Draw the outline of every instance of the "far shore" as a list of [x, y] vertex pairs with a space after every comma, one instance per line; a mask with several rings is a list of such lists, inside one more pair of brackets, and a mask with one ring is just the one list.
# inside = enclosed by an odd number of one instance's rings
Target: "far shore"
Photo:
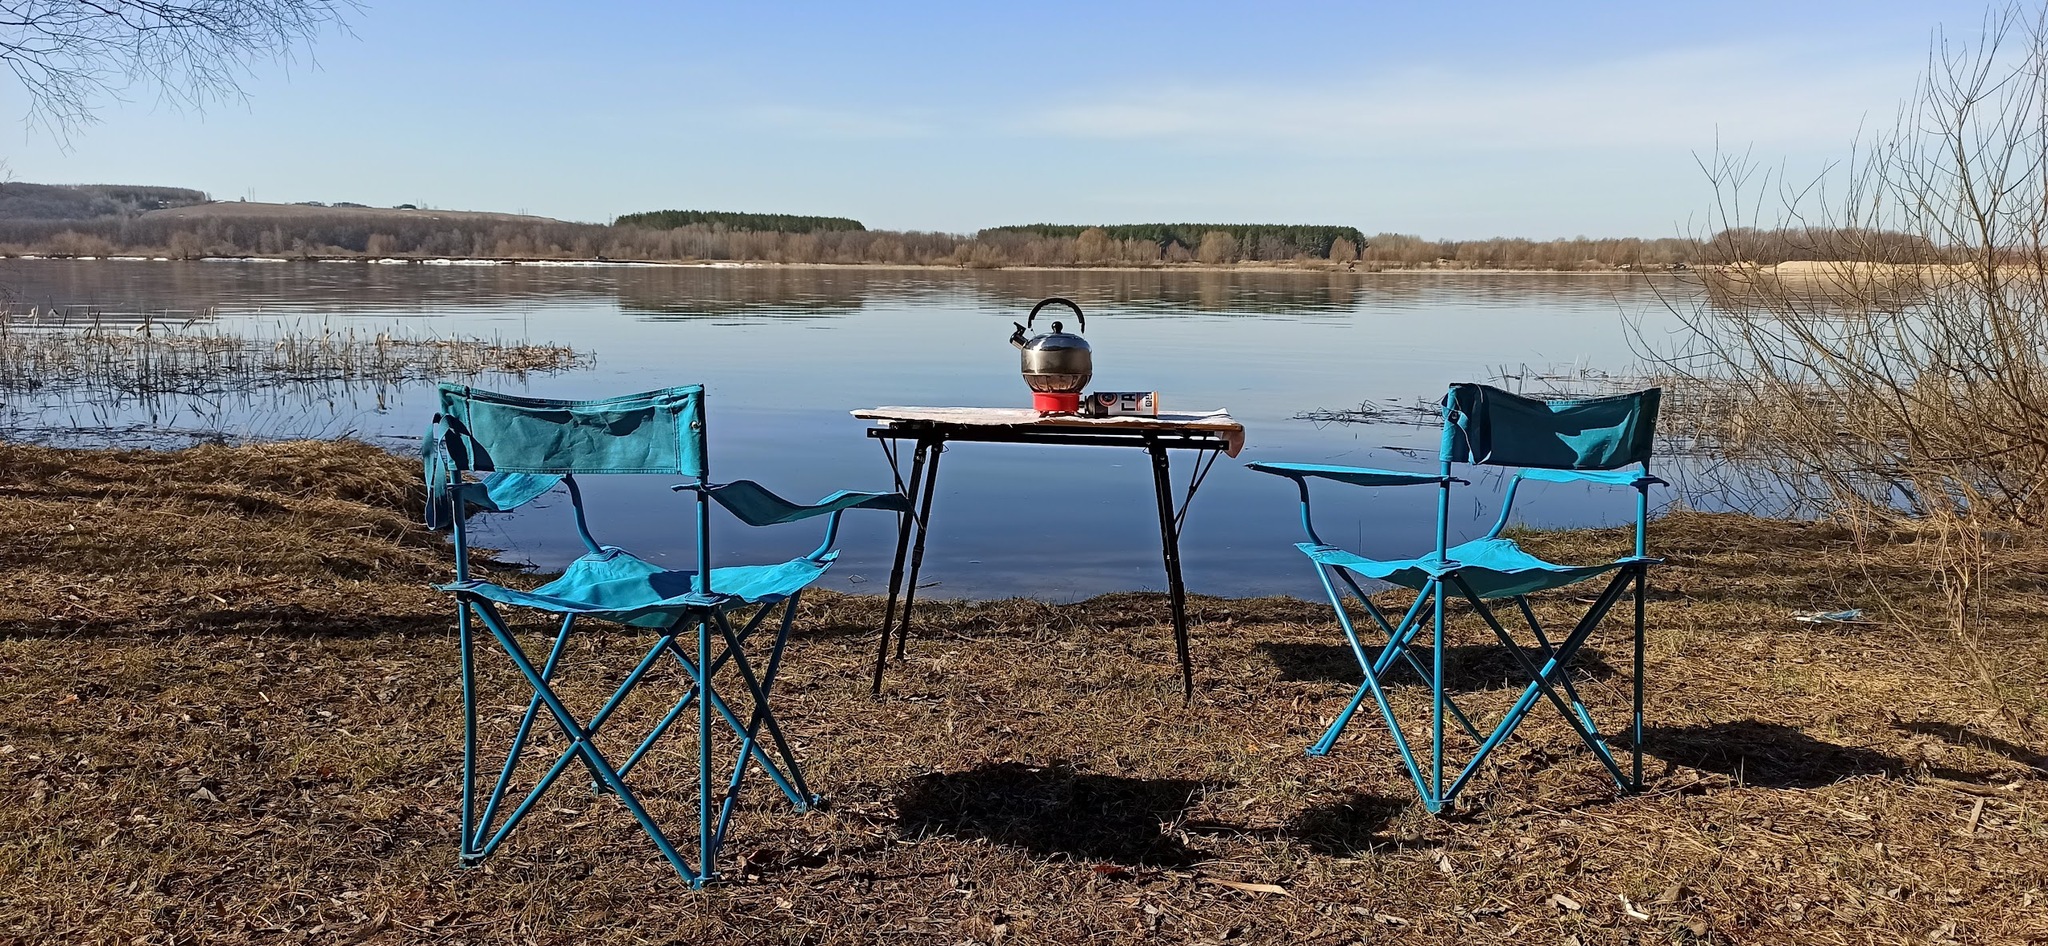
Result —
[[608, 268], [787, 269], [969, 272], [974, 271], [1049, 272], [1184, 272], [1377, 275], [1502, 275], [1615, 276], [1673, 275], [1689, 270], [1657, 267], [1630, 268], [1625, 266], [1588, 269], [1520, 268], [1365, 264], [1354, 267], [1331, 265], [1326, 260], [1306, 263], [1167, 263], [1148, 265], [1016, 265], [984, 266], [906, 263], [858, 263], [709, 260], [653, 260], [541, 257], [412, 257], [243, 255], [188, 257], [141, 255], [80, 256], [51, 254], [19, 254], [0, 257], [4, 262], [49, 260], [68, 261], [233, 263], [350, 263], [366, 265], [583, 267]]

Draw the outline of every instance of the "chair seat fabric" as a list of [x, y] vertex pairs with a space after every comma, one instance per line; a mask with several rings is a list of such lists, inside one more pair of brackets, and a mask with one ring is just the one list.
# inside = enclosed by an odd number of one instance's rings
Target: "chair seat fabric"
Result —
[[712, 595], [697, 591], [697, 571], [667, 570], [616, 547], [607, 547], [573, 561], [558, 578], [528, 592], [478, 580], [441, 585], [439, 590], [471, 593], [501, 604], [593, 618], [645, 628], [666, 628], [680, 613], [710, 609], [729, 610], [745, 605], [779, 602], [816, 581], [837, 557], [836, 551], [817, 558], [799, 558], [781, 564], [720, 567], [711, 570]]
[[1655, 559], [1628, 557], [1610, 563], [1585, 566], [1564, 565], [1545, 561], [1520, 548], [1511, 538], [1483, 538], [1452, 547], [1442, 561], [1433, 556], [1399, 560], [1373, 560], [1336, 547], [1302, 542], [1295, 546], [1317, 563], [1341, 568], [1374, 579], [1420, 591], [1432, 579], [1457, 575], [1482, 598], [1512, 597], [1570, 585], [1635, 562], [1655, 562]]

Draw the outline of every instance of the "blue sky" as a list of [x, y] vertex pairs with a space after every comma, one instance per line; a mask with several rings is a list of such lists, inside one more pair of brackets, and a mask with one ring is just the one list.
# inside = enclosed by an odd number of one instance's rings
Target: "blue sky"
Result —
[[[851, 215], [874, 227], [963, 231], [1011, 222], [1322, 222], [1445, 238], [1678, 235], [1699, 229], [1710, 194], [1694, 159], [1720, 145], [1805, 174], [1846, 153], [1858, 129], [1887, 126], [1921, 70], [1936, 26], [1967, 35], [1982, 21], [1982, 2], [1841, 0], [1712, 3], [1340, 2], [813, 3], [385, 2], [366, 5], [348, 35], [329, 35], [296, 64], [262, 66], [244, 82], [248, 100], [181, 112], [138, 89], [63, 143], [17, 122], [0, 152], [17, 181], [182, 184], [231, 199], [338, 201], [517, 211], [599, 222], [637, 209], [686, 208]], [[22, 115], [27, 101], [11, 82], [0, 96], [0, 116]]]

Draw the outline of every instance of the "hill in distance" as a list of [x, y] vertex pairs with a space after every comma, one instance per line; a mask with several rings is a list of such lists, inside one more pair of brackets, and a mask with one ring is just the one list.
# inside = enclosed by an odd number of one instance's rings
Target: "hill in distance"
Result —
[[138, 185], [52, 185], [21, 182], [0, 183], [0, 220], [89, 220], [105, 217], [126, 216], [205, 203], [209, 198], [204, 192], [185, 188]]
[[0, 183], [0, 221], [87, 221], [124, 217], [193, 220], [216, 218], [241, 220], [340, 216], [364, 219], [459, 219], [479, 222], [554, 223], [553, 218], [507, 213], [415, 209], [409, 205], [393, 208], [379, 208], [351, 202], [270, 203], [239, 200], [214, 202], [205, 192], [186, 188], [140, 185], [61, 185], [11, 182]]
[[141, 216], [151, 219], [219, 219], [340, 218], [354, 218], [366, 221], [387, 220], [449, 219], [470, 221], [538, 224], [562, 222], [549, 217], [482, 211], [424, 210], [408, 207], [380, 208], [348, 203], [322, 204], [315, 202], [284, 204], [237, 200], [212, 202], [148, 211]]

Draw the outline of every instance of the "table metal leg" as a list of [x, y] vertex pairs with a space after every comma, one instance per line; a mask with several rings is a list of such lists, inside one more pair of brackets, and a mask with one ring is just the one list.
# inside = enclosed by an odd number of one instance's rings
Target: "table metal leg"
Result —
[[[904, 567], [913, 529], [917, 521], [915, 505], [927, 454], [927, 442], [920, 438], [915, 446], [908, 483], [904, 493], [906, 502], [912, 508], [900, 515], [898, 533], [889, 585], [884, 621], [881, 626], [877, 657], [873, 674], [872, 693], [878, 695], [881, 688], [891, 634], [895, 624], [896, 608], [904, 574]], [[893, 466], [895, 455], [891, 446], [885, 442]]]
[[912, 611], [928, 533], [940, 462], [945, 449], [943, 437], [932, 442], [923, 484], [924, 490], [917, 518], [917, 526], [911, 552], [908, 580], [904, 590], [904, 606], [896, 638], [896, 658], [905, 658], [905, 647], [912, 620]]
[[1170, 462], [1166, 448], [1156, 441], [1146, 444], [1151, 457], [1161, 530], [1162, 548], [1174, 625], [1175, 643], [1183, 680], [1184, 701], [1191, 702], [1193, 689], [1192, 668], [1189, 647], [1185, 594], [1178, 546], [1179, 530], [1172, 496]]

